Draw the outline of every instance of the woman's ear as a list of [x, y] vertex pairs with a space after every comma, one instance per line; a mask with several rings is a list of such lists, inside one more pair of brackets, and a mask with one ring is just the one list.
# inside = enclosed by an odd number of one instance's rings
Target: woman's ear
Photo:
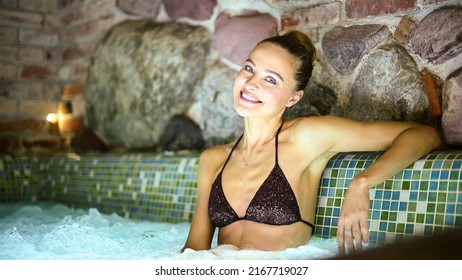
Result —
[[289, 100], [286, 106], [288, 108], [293, 106], [299, 102], [303, 96], [304, 95], [304, 91], [303, 90], [299, 90], [298, 92], [297, 90]]

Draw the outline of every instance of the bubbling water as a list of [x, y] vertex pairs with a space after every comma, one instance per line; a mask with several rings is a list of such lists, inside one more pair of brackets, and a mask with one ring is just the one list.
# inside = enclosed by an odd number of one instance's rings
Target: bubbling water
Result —
[[[114, 214], [110, 215], [102, 214], [93, 208], [87, 210], [70, 208], [64, 205], [55, 203], [42, 203], [38, 204], [0, 204], [0, 259], [9, 260], [96, 260], [100, 259], [109, 260], [143, 260], [147, 259], [172, 260], [177, 260], [191, 259], [195, 260], [226, 259], [274, 259], [321, 259], [334, 257], [337, 253], [337, 244], [335, 239], [323, 239], [313, 236], [307, 245], [278, 252], [268, 252], [249, 250], [233, 250], [226, 246], [219, 246], [207, 251], [196, 251], [188, 249], [183, 253], [179, 253], [187, 237], [190, 223], [181, 223], [175, 224], [133, 220], [124, 218]], [[212, 241], [216, 244], [216, 235]]]

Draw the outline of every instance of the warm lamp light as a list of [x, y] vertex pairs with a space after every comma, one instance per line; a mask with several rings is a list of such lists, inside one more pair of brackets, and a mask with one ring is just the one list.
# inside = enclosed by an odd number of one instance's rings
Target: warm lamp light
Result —
[[56, 113], [49, 113], [46, 118], [48, 122], [53, 123], [57, 123], [58, 121], [58, 117]]

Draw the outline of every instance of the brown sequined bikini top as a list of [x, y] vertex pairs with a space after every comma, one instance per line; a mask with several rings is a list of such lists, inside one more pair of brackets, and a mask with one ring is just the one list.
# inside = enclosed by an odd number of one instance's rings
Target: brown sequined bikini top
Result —
[[267, 178], [260, 187], [249, 204], [244, 217], [239, 217], [228, 202], [222, 188], [222, 173], [232, 154], [243, 136], [241, 135], [233, 147], [220, 172], [214, 182], [212, 186], [208, 204], [208, 211], [212, 224], [216, 227], [222, 227], [238, 221], [245, 220], [272, 225], [287, 225], [299, 222], [303, 222], [314, 230], [314, 225], [302, 219], [297, 201], [294, 193], [288, 181], [278, 163], [278, 135], [283, 125], [277, 131], [275, 139], [275, 145], [276, 149], [275, 158], [275, 165]]

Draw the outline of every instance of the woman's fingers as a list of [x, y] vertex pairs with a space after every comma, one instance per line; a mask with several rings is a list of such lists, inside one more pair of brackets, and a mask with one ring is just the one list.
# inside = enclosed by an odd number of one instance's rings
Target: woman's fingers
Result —
[[355, 225], [351, 225], [339, 226], [337, 234], [338, 247], [340, 255], [345, 255], [348, 249], [348, 253], [354, 253], [362, 251], [364, 249], [364, 245], [368, 243], [369, 239], [369, 232], [367, 224], [367, 221], [365, 222], [362, 221]]

